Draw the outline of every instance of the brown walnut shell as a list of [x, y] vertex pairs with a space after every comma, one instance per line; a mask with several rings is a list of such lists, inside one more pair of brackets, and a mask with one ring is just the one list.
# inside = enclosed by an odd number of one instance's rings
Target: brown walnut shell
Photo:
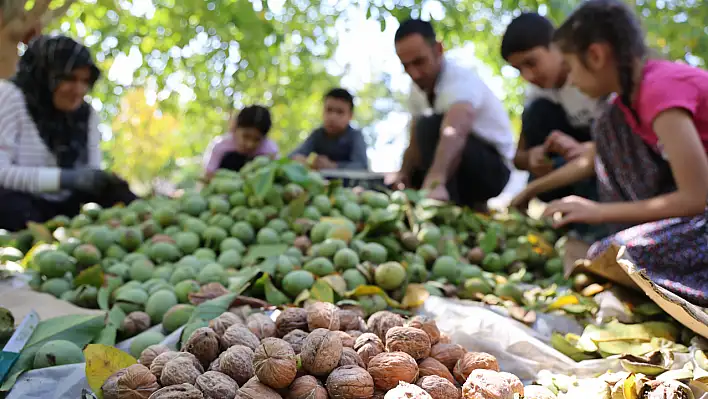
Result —
[[370, 332], [376, 334], [385, 344], [386, 334], [391, 327], [402, 327], [406, 321], [399, 315], [389, 311], [379, 311], [370, 316], [367, 322], [367, 327]]
[[239, 345], [231, 347], [220, 355], [220, 368], [221, 372], [227, 375], [236, 381], [239, 386], [242, 386], [254, 376], [253, 363], [254, 357], [254, 353], [250, 348]]
[[280, 389], [288, 387], [295, 379], [297, 372], [297, 362], [295, 353], [292, 348], [288, 343], [281, 339], [271, 337], [264, 339], [254, 353], [253, 365], [254, 371], [260, 382], [269, 386], [275, 389]]
[[120, 329], [122, 333], [130, 337], [134, 336], [150, 328], [151, 324], [151, 320], [150, 316], [146, 313], [141, 311], [136, 311], [128, 314], [122, 322]]
[[302, 330], [296, 329], [286, 334], [283, 338], [283, 340], [289, 343], [297, 355], [301, 352], [302, 346], [305, 340], [309, 334]]
[[456, 381], [449, 369], [444, 365], [437, 360], [433, 358], [427, 358], [419, 362], [419, 376], [420, 378], [428, 376], [438, 376], [445, 379], [449, 381], [454, 385]]
[[138, 360], [140, 364], [144, 365], [148, 368], [150, 368], [151, 364], [155, 358], [159, 355], [163, 353], [169, 352], [172, 350], [165, 345], [161, 344], [153, 345], [146, 348], [141, 354]]
[[361, 331], [367, 327], [362, 317], [359, 312], [353, 310], [339, 309], [337, 313], [338, 313], [340, 324], [340, 330], [344, 331], [355, 330]]
[[392, 327], [386, 334], [386, 350], [390, 352], [403, 352], [407, 353], [417, 360], [427, 358], [430, 354], [431, 347], [429, 335], [421, 329], [410, 327]]
[[161, 388], [150, 396], [149, 399], [204, 399], [203, 394], [196, 388], [190, 384], [184, 383], [185, 384], [174, 385]]
[[215, 371], [208, 371], [196, 378], [195, 387], [201, 391], [205, 399], [232, 399], [235, 397], [238, 390], [238, 385], [233, 379], [226, 375]]
[[225, 347], [228, 348], [235, 345], [242, 345], [254, 350], [260, 345], [260, 339], [248, 328], [244, 325], [236, 324], [228, 328], [222, 337], [222, 341]]
[[187, 352], [193, 354], [201, 363], [204, 368], [208, 368], [212, 361], [213, 361], [218, 357], [221, 352], [221, 341], [219, 337], [211, 328], [203, 327], [195, 330], [189, 338], [182, 349], [182, 352]]
[[307, 315], [307, 311], [302, 308], [297, 308], [289, 307], [279, 314], [275, 321], [277, 336], [279, 337], [283, 337], [292, 331], [297, 330], [308, 330]]
[[516, 375], [506, 372], [499, 372], [500, 376], [509, 383], [513, 394], [517, 394], [521, 397], [524, 397], [524, 386], [520, 379]]
[[364, 334], [364, 332], [359, 330], [347, 330], [346, 333], [356, 340], [357, 338], [363, 334]]
[[357, 366], [366, 369], [366, 366], [357, 352], [353, 349], [348, 347], [344, 347], [342, 353], [338, 366], [339, 367], [350, 365]]
[[443, 343], [448, 344], [452, 343], [452, 340], [450, 336], [444, 333], [441, 333], [440, 336], [439, 342], [437, 343]]
[[257, 377], [253, 377], [240, 388], [235, 398], [246, 399], [278, 399], [282, 398], [280, 394], [271, 388], [264, 384], [259, 381]]
[[370, 359], [379, 354], [384, 352], [385, 348], [380, 338], [372, 333], [364, 333], [355, 340], [354, 348], [364, 363], [364, 364], [368, 366]]
[[229, 312], [224, 312], [219, 316], [213, 319], [209, 322], [209, 326], [217, 335], [222, 336], [229, 327], [236, 324], [244, 324], [244, 321], [237, 315], [233, 313]]
[[248, 317], [247, 322], [247, 327], [261, 340], [265, 338], [274, 337], [276, 336], [276, 326], [272, 319], [264, 314], [260, 313], [254, 313]]
[[353, 348], [355, 343], [355, 339], [345, 332], [340, 330], [341, 331], [332, 331], [339, 336], [342, 343], [343, 347], [346, 347]]
[[177, 357], [167, 362], [162, 371], [160, 381], [163, 386], [179, 385], [184, 383], [193, 384], [196, 382], [196, 378], [204, 372], [201, 366], [195, 367], [194, 363], [191, 359], [183, 357]]
[[326, 383], [327, 391], [331, 399], [367, 399], [374, 395], [374, 381], [370, 374], [363, 368], [356, 366], [343, 366], [333, 370], [328, 377]]
[[176, 352], [172, 351], [170, 352], [166, 352], [157, 356], [151, 364], [150, 369], [151, 373], [153, 373], [158, 381], [162, 380], [161, 379], [161, 375], [165, 365], [171, 360], [179, 357], [182, 358], [188, 358], [193, 363], [195, 367], [201, 367], [201, 363], [199, 361], [195, 356], [190, 353], [184, 352]]
[[439, 342], [441, 334], [436, 323], [434, 319], [426, 316], [416, 316], [407, 322], [407, 326], [420, 329], [426, 332], [430, 339], [431, 345], [435, 345]]
[[300, 354], [302, 366], [308, 373], [317, 376], [325, 376], [331, 372], [338, 365], [343, 349], [341, 341], [338, 335], [326, 329], [314, 329], [305, 340]]
[[460, 399], [461, 393], [459, 389], [451, 382], [445, 378], [433, 375], [423, 377], [418, 380], [417, 385], [426, 391], [434, 399]]
[[327, 329], [332, 331], [339, 330], [340, 327], [339, 310], [335, 305], [327, 302], [314, 302], [306, 308], [308, 328], [311, 332], [320, 328]]
[[220, 365], [221, 355], [211, 363], [207, 371], [214, 371], [221, 372]]
[[416, 381], [418, 376], [418, 366], [414, 359], [406, 353], [402, 352], [384, 352], [370, 359], [368, 366], [368, 371], [373, 378], [376, 389], [383, 390], [389, 390], [395, 388], [400, 381], [411, 383]]
[[118, 398], [135, 399], [146, 399], [161, 387], [154, 376], [145, 365], [135, 364], [126, 368], [124, 373], [117, 379], [117, 388]]
[[328, 393], [326, 388], [314, 376], [306, 375], [296, 379], [290, 386], [287, 398], [290, 399], [328, 399]]
[[513, 393], [510, 386], [502, 376], [496, 371], [485, 369], [477, 369], [472, 372], [467, 380], [464, 384], [462, 390], [462, 395], [463, 399], [484, 399], [488, 398], [501, 399], [513, 399]]
[[430, 356], [431, 357], [437, 360], [444, 365], [450, 370], [452, 371], [458, 361], [467, 351], [461, 345], [455, 344], [451, 344], [439, 343], [432, 346]]
[[101, 388], [102, 393], [104, 399], [118, 399], [118, 381], [121, 376], [126, 372], [126, 369], [120, 369], [107, 378], [103, 384]]
[[467, 352], [458, 361], [454, 367], [453, 374], [458, 383], [464, 384], [472, 371], [478, 369], [487, 369], [499, 372], [499, 366], [496, 358], [492, 355], [482, 352]]
[[390, 390], [385, 394], [384, 399], [431, 399], [431, 396], [424, 390], [416, 385], [410, 384], [411, 383], [400, 382], [396, 387]]

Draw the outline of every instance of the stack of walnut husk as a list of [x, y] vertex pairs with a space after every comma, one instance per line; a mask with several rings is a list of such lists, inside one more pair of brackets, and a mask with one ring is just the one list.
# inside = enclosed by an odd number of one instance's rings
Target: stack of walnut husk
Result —
[[516, 375], [500, 371], [496, 358], [488, 353], [469, 352], [442, 333], [432, 319], [420, 316], [408, 319], [387, 310], [374, 313], [366, 321], [358, 308], [338, 307], [330, 303], [314, 302], [303, 308], [285, 308], [274, 321], [262, 312], [254, 312], [244, 318], [235, 313], [227, 312], [210, 321], [209, 326], [196, 329], [177, 353], [164, 345], [153, 345], [143, 351], [137, 364], [120, 370], [107, 379], [102, 388], [104, 399], [231, 399], [235, 398], [252, 399], [365, 399], [369, 398], [478, 399], [548, 399], [556, 396], [541, 386], [524, 386]]

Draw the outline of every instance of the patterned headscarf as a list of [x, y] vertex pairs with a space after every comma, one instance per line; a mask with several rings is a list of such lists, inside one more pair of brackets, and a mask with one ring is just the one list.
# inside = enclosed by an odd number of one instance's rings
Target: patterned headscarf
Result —
[[31, 42], [28, 48], [20, 60], [16, 76], [12, 79], [13, 83], [21, 89], [24, 94], [28, 110], [36, 125], [43, 142], [55, 156], [59, 167], [64, 168], [74, 168], [79, 162], [86, 163], [88, 155], [88, 124], [91, 111], [90, 105], [84, 101], [78, 109], [72, 112], [63, 112], [54, 107], [53, 94], [60, 82], [70, 76], [73, 70], [88, 66], [91, 72], [90, 86], [92, 87], [101, 74], [94, 63], [87, 47], [65, 36], [40, 36]]

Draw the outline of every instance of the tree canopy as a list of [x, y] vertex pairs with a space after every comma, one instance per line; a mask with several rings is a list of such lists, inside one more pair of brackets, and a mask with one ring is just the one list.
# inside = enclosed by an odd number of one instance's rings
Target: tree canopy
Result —
[[[78, 38], [91, 48], [101, 68], [106, 74], [92, 93], [94, 106], [100, 111], [106, 127], [108, 162], [132, 180], [145, 181], [168, 172], [176, 157], [196, 157], [203, 151], [210, 139], [221, 133], [232, 110], [248, 103], [260, 103], [270, 107], [274, 120], [273, 137], [285, 152], [291, 149], [320, 121], [322, 95], [330, 88], [339, 84], [340, 76], [329, 73], [328, 64], [338, 44], [334, 25], [348, 18], [347, 11], [353, 7], [366, 7], [368, 19], [379, 21], [383, 29], [391, 17], [400, 20], [410, 17], [431, 18], [431, 6], [444, 10], [434, 24], [447, 49], [474, 43], [476, 57], [500, 75], [504, 63], [499, 54], [500, 35], [512, 17], [525, 10], [539, 11], [559, 23], [579, 0], [461, 0], [457, 1], [389, 0], [352, 1], [344, 0], [202, 0], [188, 1], [166, 0], [83, 0], [72, 5], [65, 17], [53, 23], [52, 28]], [[708, 7], [696, 0], [637, 0], [636, 5], [648, 31], [648, 42], [667, 57], [703, 66], [708, 54], [708, 28], [703, 27], [708, 15]], [[385, 75], [357, 91], [357, 120], [361, 126], [369, 126], [400, 106], [401, 93], [392, 90]], [[512, 114], [520, 113], [522, 83], [517, 79], [507, 79], [505, 102]], [[134, 60], [135, 71], [112, 71], [111, 66], [119, 59]], [[395, 101], [380, 101], [388, 97]]]

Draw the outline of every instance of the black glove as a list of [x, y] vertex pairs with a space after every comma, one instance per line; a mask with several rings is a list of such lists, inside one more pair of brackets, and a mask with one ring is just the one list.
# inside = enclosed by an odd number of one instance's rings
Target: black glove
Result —
[[110, 186], [119, 182], [119, 180], [115, 175], [101, 170], [91, 169], [63, 169], [60, 174], [60, 188], [63, 189], [75, 190], [87, 193], [95, 194], [105, 190]]

